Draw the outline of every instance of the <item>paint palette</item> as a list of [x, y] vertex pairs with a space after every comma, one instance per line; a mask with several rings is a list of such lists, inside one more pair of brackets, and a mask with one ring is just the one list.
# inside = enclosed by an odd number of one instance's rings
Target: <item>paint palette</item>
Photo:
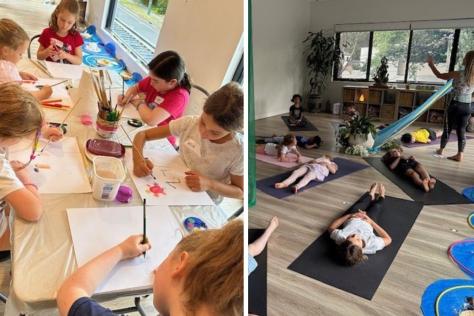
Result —
[[191, 233], [195, 231], [203, 231], [208, 229], [207, 225], [200, 219], [196, 217], [189, 217], [185, 219], [183, 223], [186, 230]]

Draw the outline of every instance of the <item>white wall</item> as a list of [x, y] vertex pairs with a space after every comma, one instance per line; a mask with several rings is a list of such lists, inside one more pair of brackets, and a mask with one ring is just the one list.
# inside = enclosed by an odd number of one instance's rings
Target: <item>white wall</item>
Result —
[[[332, 30], [335, 24], [364, 23], [373, 23], [422, 20], [443, 20], [465, 18], [469, 18], [473, 16], [474, 8], [474, 0], [454, 0], [450, 1], [440, 0], [345, 0], [329, 0], [331, 1], [316, 2], [312, 3], [311, 12], [311, 31], [318, 31], [322, 29], [327, 30]], [[326, 93], [323, 96], [325, 100], [329, 98], [332, 103], [342, 101], [342, 87], [349, 84], [353, 86], [354, 82], [348, 82], [338, 81], [328, 84]], [[361, 83], [361, 85], [367, 85], [367, 83]]]
[[[167, 11], [157, 44], [156, 52], [161, 52], [167, 50], [176, 50], [182, 56], [186, 63], [187, 69], [194, 83], [202, 86], [210, 92], [217, 90], [227, 78], [226, 74], [231, 73], [236, 66], [236, 61], [243, 53], [243, 0], [169, 0]], [[103, 30], [105, 26], [106, 12], [109, 6], [109, 0], [89, 0], [88, 7], [88, 22], [97, 26], [97, 33], [105, 43], [113, 40], [109, 33]], [[117, 57], [123, 59], [130, 70], [146, 75], [147, 70], [130, 57], [118, 43], [117, 45]], [[193, 92], [186, 113], [196, 114], [201, 112], [203, 96], [199, 91]]]
[[255, 101], [255, 115], [257, 119], [288, 112], [291, 96], [295, 93], [303, 94], [306, 89], [305, 83], [306, 73], [303, 54], [303, 41], [310, 27], [310, 12], [311, 6], [309, 0], [253, 0], [253, 47], [254, 69]]

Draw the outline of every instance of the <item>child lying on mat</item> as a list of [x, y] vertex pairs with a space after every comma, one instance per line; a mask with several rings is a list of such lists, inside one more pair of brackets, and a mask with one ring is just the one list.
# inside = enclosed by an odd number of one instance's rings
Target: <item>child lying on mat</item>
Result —
[[272, 156], [276, 156], [280, 162], [290, 162], [290, 158], [286, 156], [290, 153], [294, 153], [297, 157], [295, 161], [300, 162], [301, 155], [297, 149], [296, 144], [297, 146], [297, 141], [295, 135], [289, 134], [284, 136], [282, 143], [267, 143], [264, 145], [258, 145], [256, 149], [256, 153]]
[[406, 144], [419, 143], [430, 143], [431, 141], [435, 141], [436, 139], [441, 137], [442, 133], [442, 131], [440, 130], [436, 130], [428, 128], [422, 128], [412, 132], [403, 134], [401, 138], [401, 142]]
[[263, 251], [267, 244], [269, 239], [276, 228], [278, 227], [279, 223], [278, 217], [274, 216], [262, 235], [255, 241], [248, 245], [248, 276], [257, 268], [258, 264], [254, 257], [259, 255]]
[[[311, 137], [300, 136], [296, 135], [295, 137], [297, 141], [297, 146], [301, 148], [308, 149], [319, 148], [321, 144], [322, 140], [321, 139], [318, 135]], [[283, 142], [284, 136], [277, 136], [275, 135], [271, 137], [259, 137], [257, 136], [258, 139], [256, 140], [257, 144], [262, 144], [273, 143], [280, 144]]]
[[351, 212], [333, 221], [328, 229], [331, 239], [337, 244], [339, 254], [343, 263], [349, 266], [352, 266], [367, 260], [367, 254], [373, 254], [389, 245], [392, 241], [388, 233], [376, 223], [378, 216], [382, 210], [382, 207], [385, 196], [385, 187], [381, 184], [373, 183], [370, 188], [367, 197], [354, 207]]
[[317, 159], [311, 161], [294, 170], [290, 176], [282, 182], [276, 183], [274, 187], [278, 189], [285, 188], [294, 183], [298, 178], [303, 177], [296, 184], [292, 186], [292, 190], [295, 194], [302, 188], [306, 186], [310, 181], [314, 180], [322, 182], [330, 174], [328, 173], [334, 174], [337, 172], [338, 168], [337, 164], [333, 161], [331, 157], [327, 155], [325, 155]]
[[429, 191], [434, 189], [436, 183], [436, 179], [431, 178], [429, 174], [421, 163], [417, 161], [414, 156], [406, 157], [402, 155], [403, 150], [400, 148], [395, 148], [386, 153], [382, 158], [382, 160], [387, 167], [392, 171], [401, 176], [404, 176], [409, 178], [418, 186], [424, 189], [425, 192], [429, 192]]
[[302, 100], [302, 96], [298, 94], [294, 94], [291, 100], [294, 103], [290, 106], [289, 111], [289, 117], [288, 121], [290, 126], [296, 126], [301, 127], [305, 125], [306, 121], [305, 122], [302, 112], [303, 114], [303, 109], [301, 104]]

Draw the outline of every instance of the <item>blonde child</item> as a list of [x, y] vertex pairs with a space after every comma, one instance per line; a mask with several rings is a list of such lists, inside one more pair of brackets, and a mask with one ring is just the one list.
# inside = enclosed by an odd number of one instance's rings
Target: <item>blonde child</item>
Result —
[[76, 0], [62, 0], [52, 13], [48, 28], [44, 29], [39, 39], [40, 46], [37, 53], [38, 60], [45, 60], [55, 62], [60, 62], [80, 65], [82, 62], [82, 48], [83, 40], [80, 34], [77, 30], [77, 22], [79, 14], [79, 6]]
[[443, 133], [441, 137], [440, 147], [437, 151], [437, 154], [441, 155], [448, 141], [453, 128], [456, 128], [456, 132], [458, 140], [458, 150], [457, 154], [447, 158], [459, 162], [463, 160], [463, 154], [466, 142], [466, 138], [465, 134], [471, 115], [471, 107], [472, 95], [474, 91], [474, 51], [469, 51], [465, 56], [463, 62], [464, 69], [461, 71], [454, 71], [446, 73], [440, 73], [434, 64], [432, 56], [428, 56], [428, 64], [436, 77], [445, 80], [454, 79], [454, 97], [447, 109], [447, 120], [444, 125]]
[[[149, 76], [139, 82], [139, 83], [128, 89], [124, 96], [119, 98], [118, 103], [124, 106], [128, 104], [135, 106], [141, 118], [147, 125], [154, 126], [161, 126], [168, 125], [170, 121], [178, 118], [182, 116], [188, 103], [191, 89], [190, 81], [185, 69], [185, 64], [179, 54], [173, 51], [165, 51], [156, 56], [148, 65], [149, 69]], [[172, 135], [167, 138], [175, 146], [175, 139]], [[137, 98], [134, 100], [140, 94], [144, 94], [144, 100]]]
[[299, 168], [293, 171], [290, 177], [281, 182], [275, 184], [275, 188], [280, 189], [285, 188], [294, 183], [301, 177], [303, 177], [296, 184], [292, 186], [292, 190], [295, 194], [302, 188], [309, 184], [309, 182], [315, 180], [321, 182], [330, 174], [334, 174], [337, 172], [338, 168], [337, 164], [334, 162], [330, 156], [325, 155], [323, 157], [316, 159], [304, 164]]
[[[175, 248], [154, 272], [153, 295], [153, 303], [160, 315], [224, 315], [235, 316], [243, 314], [243, 221], [235, 220], [220, 229], [195, 232], [182, 239]], [[130, 237], [120, 244], [110, 249], [82, 266], [66, 280], [58, 291], [57, 300], [60, 315], [115, 315], [109, 310], [101, 306], [90, 298], [99, 284], [104, 280], [116, 264], [123, 260], [139, 256], [145, 251], [150, 249], [151, 245], [141, 243], [143, 237], [139, 234]]]
[[218, 199], [220, 195], [235, 198], [242, 198], [243, 194], [243, 137], [241, 131], [243, 124], [243, 93], [238, 83], [229, 83], [212, 94], [206, 101], [203, 108], [203, 113], [199, 116], [186, 116], [172, 121], [167, 125], [156, 127], [137, 133], [134, 140], [133, 162], [135, 175], [139, 177], [149, 176], [153, 169], [153, 164], [149, 159], [143, 160], [142, 155], [144, 142], [167, 137], [172, 135], [180, 139], [179, 153], [181, 157], [189, 169], [185, 175], [185, 182], [192, 191], [208, 191], [214, 199]]
[[[9, 19], [0, 19], [0, 83], [11, 82], [16, 82], [20, 84], [23, 80], [31, 81], [35, 81], [38, 79], [34, 75], [24, 72], [19, 71], [16, 65], [22, 58], [29, 45], [29, 37], [23, 28], [15, 22]], [[52, 90], [50, 86], [43, 86], [40, 91], [31, 92], [38, 100], [46, 99], [52, 95]]]
[[[0, 237], [0, 250], [5, 250], [9, 249], [9, 236], [7, 220], [7, 204], [13, 209], [16, 216], [25, 220], [34, 222], [39, 220], [43, 211], [38, 193], [38, 188], [31, 180], [26, 170], [25, 166], [29, 164], [34, 157], [44, 118], [37, 100], [30, 94], [22, 89], [17, 84], [9, 83], [4, 84], [0, 84]], [[30, 140], [32, 144], [32, 152], [30, 158], [25, 157], [25, 161], [8, 161], [8, 149], [24, 139]], [[43, 135], [48, 137], [51, 135]]]
[[267, 143], [264, 145], [258, 145], [256, 148], [256, 153], [263, 154], [271, 156], [276, 156], [280, 162], [289, 162], [292, 160], [288, 156], [289, 153], [294, 153], [296, 156], [296, 162], [300, 162], [301, 155], [297, 148], [297, 138], [292, 134], [288, 134], [283, 137], [282, 143]]

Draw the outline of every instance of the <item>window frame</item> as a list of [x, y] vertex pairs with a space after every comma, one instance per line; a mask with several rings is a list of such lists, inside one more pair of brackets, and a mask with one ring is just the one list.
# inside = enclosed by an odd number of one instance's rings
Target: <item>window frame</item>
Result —
[[[381, 30], [377, 31], [364, 31], [369, 33], [369, 44], [368, 51], [367, 70], [365, 79], [361, 79], [341, 78], [337, 76], [339, 65], [339, 60], [335, 61], [333, 65], [333, 71], [332, 80], [335, 82], [367, 82], [365, 83], [374, 82], [370, 78], [370, 67], [372, 62], [373, 36], [374, 32], [390, 31], [388, 30]], [[442, 85], [440, 82], [424, 81], [409, 81], [408, 78], [413, 40], [413, 29], [408, 30], [404, 29], [399, 30], [400, 31], [409, 31], [409, 36], [407, 54], [405, 72], [403, 81], [388, 81], [392, 84], [419, 84]], [[447, 26], [445, 28], [454, 30], [454, 36], [451, 48], [451, 55], [450, 57], [448, 71], [454, 71], [458, 55], [460, 40], [460, 34], [461, 30], [471, 28], [455, 28]], [[348, 32], [337, 32], [335, 35], [335, 45], [340, 46], [340, 39], [341, 33], [350, 33]], [[357, 33], [362, 31], [353, 31]]]

